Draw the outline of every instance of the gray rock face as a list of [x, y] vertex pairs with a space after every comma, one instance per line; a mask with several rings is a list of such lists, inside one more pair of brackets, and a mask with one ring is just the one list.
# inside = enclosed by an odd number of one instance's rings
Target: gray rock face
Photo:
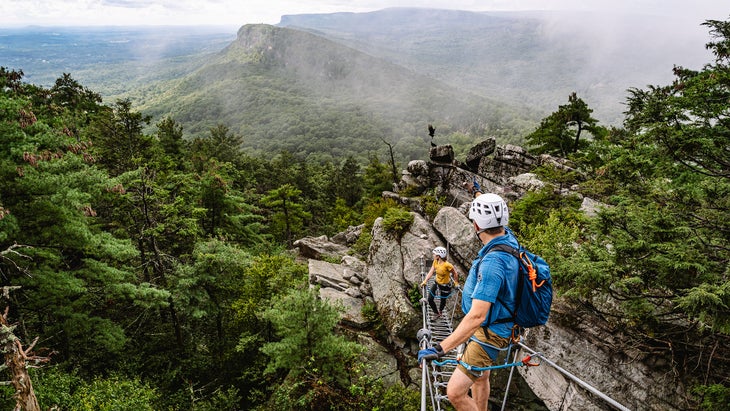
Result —
[[431, 147], [429, 154], [431, 161], [439, 163], [452, 163], [454, 160], [454, 154], [453, 149], [451, 145], [440, 145], [435, 147]]
[[496, 146], [496, 140], [494, 137], [490, 137], [490, 138], [478, 144], [470, 149], [467, 154], [465, 162], [470, 170], [475, 172], [478, 171], [479, 164], [482, 158], [486, 157], [494, 153]]
[[530, 348], [545, 355], [547, 359], [568, 372], [578, 380], [568, 378], [554, 367], [546, 364], [536, 367], [517, 367], [520, 373], [538, 397], [552, 410], [587, 410], [612, 409], [605, 400], [588, 393], [577, 380], [591, 386], [626, 408], [634, 410], [681, 410], [687, 408], [680, 401], [680, 393], [684, 388], [677, 384], [668, 369], [653, 361], [649, 361], [648, 355], [621, 349], [620, 336], [604, 334], [599, 319], [581, 318], [574, 309], [557, 301], [553, 306], [548, 324], [530, 330], [524, 342]]
[[357, 226], [350, 226], [346, 231], [339, 233], [332, 237], [332, 242], [340, 245], [349, 246], [353, 245], [357, 239], [360, 235], [364, 225]]
[[478, 173], [482, 175], [488, 175], [496, 183], [500, 185], [507, 185], [509, 177], [528, 172], [538, 163], [537, 158], [529, 154], [524, 148], [508, 144], [504, 147], [498, 146], [496, 150], [496, 154], [492, 157], [483, 157], [479, 164]]
[[[380, 218], [373, 223], [371, 247], [365, 261], [349, 255], [347, 246], [355, 242], [363, 226], [336, 235], [331, 242], [325, 236], [296, 241], [300, 255], [308, 257], [310, 285], [319, 288], [321, 297], [345, 308], [341, 323], [351, 328], [366, 328], [370, 326], [361, 314], [364, 303], [374, 303], [388, 333], [388, 347], [401, 351], [406, 357], [414, 357], [418, 348], [415, 338], [418, 330], [423, 326], [420, 312], [414, 309], [408, 294], [430, 268], [432, 248], [440, 245], [449, 249], [449, 260], [454, 264], [463, 280], [480, 247], [466, 214], [472, 197], [463, 187], [464, 183], [476, 180], [486, 192], [500, 194], [509, 201], [519, 198], [528, 191], [541, 189], [545, 184], [529, 171], [536, 165], [547, 163], [569, 170], [571, 165], [566, 161], [548, 156], [535, 157], [516, 146], [495, 147], [493, 139], [488, 139], [470, 150], [464, 168], [454, 161], [451, 146], [434, 147], [431, 152], [431, 162], [412, 161], [394, 192], [384, 192], [383, 196], [397, 201], [413, 210], [414, 222], [408, 231], [399, 236], [386, 232]], [[650, 358], [621, 344], [616, 335], [603, 333], [596, 318], [579, 318], [575, 309], [564, 305], [556, 297], [548, 324], [530, 330], [523, 343], [544, 355], [547, 361], [538, 367], [517, 367], [519, 373], [549, 410], [593, 410], [612, 409], [607, 403], [546, 362], [551, 362], [624, 406], [634, 410], [678, 410], [686, 408], [681, 401], [687, 388], [676, 384], [660, 359]], [[361, 331], [357, 337], [367, 350], [363, 357], [368, 375], [381, 376], [386, 385], [418, 382], [422, 372], [416, 367], [400, 372], [394, 354]], [[423, 217], [422, 199], [399, 194], [406, 188], [410, 195], [431, 191], [446, 198], [449, 205], [441, 207], [431, 223]], [[591, 217], [602, 205], [585, 198], [580, 209]], [[339, 265], [320, 260], [340, 258]], [[400, 381], [400, 375], [410, 376], [410, 381]]]
[[595, 217], [599, 209], [607, 206], [588, 197], [584, 197], [581, 204], [580, 210], [584, 213], [589, 217]]
[[300, 255], [307, 258], [320, 259], [325, 257], [332, 258], [339, 258], [347, 254], [349, 248], [343, 245], [331, 242], [326, 236], [322, 236], [318, 237], [307, 237], [295, 241], [293, 245], [299, 249]]
[[430, 255], [434, 245], [441, 243], [430, 225], [419, 214], [414, 214], [414, 221], [409, 231], [399, 238], [388, 232], [382, 227], [382, 217], [375, 221], [372, 232], [372, 240], [367, 261], [367, 278], [372, 288], [372, 294], [384, 324], [396, 344], [403, 347], [407, 339], [412, 338], [422, 325], [420, 314], [414, 309], [407, 292], [420, 280], [426, 261], [430, 262]]
[[[350, 279], [358, 277], [343, 264], [335, 264], [320, 260], [310, 259], [308, 263], [310, 286], [320, 286], [320, 297], [329, 301], [333, 304], [341, 306], [344, 310], [341, 320], [344, 324], [357, 328], [364, 328], [368, 326], [368, 321], [362, 316], [363, 300], [363, 293], [360, 288], [360, 282], [354, 283]], [[350, 266], [357, 265], [350, 260]]]
[[476, 258], [480, 245], [474, 233], [472, 224], [464, 213], [453, 207], [442, 207], [437, 214], [433, 222], [433, 227], [446, 241], [450, 247], [449, 251], [451, 260], [456, 260], [463, 266], [470, 267], [472, 261]]

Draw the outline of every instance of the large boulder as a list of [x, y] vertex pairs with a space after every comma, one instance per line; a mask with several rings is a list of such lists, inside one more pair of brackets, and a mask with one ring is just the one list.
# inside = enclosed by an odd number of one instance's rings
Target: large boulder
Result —
[[313, 259], [332, 258], [338, 259], [347, 254], [349, 249], [349, 248], [341, 244], [334, 243], [327, 238], [328, 237], [324, 235], [317, 237], [306, 237], [295, 241], [293, 245], [298, 248], [300, 256]]
[[385, 388], [396, 385], [403, 385], [400, 374], [397, 359], [384, 347], [365, 334], [360, 334], [357, 338], [358, 342], [365, 350], [361, 357], [363, 368], [363, 374], [375, 380], [380, 380]]
[[465, 162], [470, 171], [477, 172], [482, 158], [491, 155], [494, 151], [496, 147], [496, 140], [494, 137], [490, 137], [474, 146], [468, 151]]
[[491, 177], [489, 178], [496, 183], [503, 186], [508, 183], [508, 178], [517, 175], [528, 172], [538, 164], [538, 158], [529, 154], [524, 148], [517, 146], [508, 144], [504, 146], [498, 146], [494, 157], [482, 157], [478, 169], [478, 174]]
[[360, 235], [365, 224], [363, 224], [356, 226], [350, 226], [344, 231], [337, 234], [332, 237], [331, 241], [337, 244], [345, 246], [352, 246], [356, 242]]
[[437, 163], [445, 163], [449, 164], [452, 163], [455, 157], [454, 156], [453, 147], [450, 145], [438, 145], [440, 146], [431, 147], [429, 154], [430, 160]]
[[[351, 267], [358, 265], [350, 257], [347, 264], [338, 264], [312, 259], [308, 260], [309, 282], [312, 287], [319, 286], [319, 294], [321, 298], [330, 302], [334, 305], [339, 306], [344, 309], [341, 319], [343, 323], [356, 328], [364, 328], [369, 325], [362, 315], [363, 301], [359, 278], [363, 275], [357, 274]], [[359, 265], [356, 270], [363, 270]]]
[[[583, 314], [580, 310], [562, 303], [558, 299], [553, 305], [550, 319], [547, 324], [530, 330], [524, 341], [525, 345], [537, 352], [544, 354], [546, 359], [568, 372], [576, 379], [590, 386], [629, 409], [642, 410], [663, 410], [672, 411], [685, 409], [682, 392], [687, 388], [678, 383], [664, 359], [653, 357], [650, 352], [642, 352], [638, 349], [633, 352], [625, 352], [623, 347], [631, 347], [624, 342], [620, 333], [606, 333], [610, 328], [592, 314]], [[589, 393], [575, 381], [544, 361], [539, 367], [517, 367], [520, 373], [536, 395], [541, 398], [550, 410], [576, 409], [612, 409], [605, 400]]]
[[421, 314], [414, 309], [408, 293], [427, 271], [431, 262], [431, 251], [435, 246], [444, 245], [429, 223], [421, 216], [414, 213], [414, 221], [408, 231], [399, 236], [385, 230], [382, 225], [382, 218], [378, 218], [374, 223], [370, 248], [367, 263], [367, 278], [372, 288], [372, 295], [384, 324], [395, 344], [403, 347], [408, 339], [413, 339], [421, 325]]
[[470, 267], [473, 260], [475, 259], [480, 248], [480, 244], [474, 234], [473, 225], [465, 214], [457, 209], [452, 207], [442, 207], [438, 212], [434, 219], [433, 224], [434, 229], [444, 238], [449, 247], [450, 256], [452, 263], [456, 262], [465, 267]]
[[363, 299], [357, 296], [351, 296], [345, 291], [339, 291], [333, 288], [321, 288], [319, 292], [320, 298], [329, 301], [333, 306], [337, 306], [343, 309], [343, 312], [340, 319], [341, 323], [358, 329], [366, 329], [370, 324], [362, 315], [363, 303]]

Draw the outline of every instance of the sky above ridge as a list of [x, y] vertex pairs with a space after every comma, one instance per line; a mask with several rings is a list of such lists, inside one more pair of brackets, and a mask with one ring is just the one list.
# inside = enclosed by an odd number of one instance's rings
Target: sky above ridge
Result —
[[413, 7], [481, 11], [523, 11], [527, 10], [584, 11], [658, 15], [689, 20], [697, 24], [707, 19], [727, 20], [730, 16], [730, 3], [726, 0], [425, 0], [418, 1], [396, 0], [0, 0], [0, 27], [14, 27], [31, 25], [50, 26], [147, 25], [218, 25], [239, 27], [245, 24], [278, 24], [282, 15], [320, 13], [351, 12], [367, 12], [393, 7]]

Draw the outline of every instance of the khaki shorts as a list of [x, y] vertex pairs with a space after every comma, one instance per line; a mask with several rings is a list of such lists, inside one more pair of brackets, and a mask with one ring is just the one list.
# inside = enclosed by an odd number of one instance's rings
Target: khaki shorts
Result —
[[[494, 357], [493, 359], [486, 351], [484, 347], [475, 341], [471, 341], [467, 344], [462, 356], [461, 361], [473, 367], [486, 367], [494, 365], [500, 351], [495, 349], [489, 349]], [[488, 330], [488, 336], [485, 336], [483, 328], [480, 327], [474, 334], [477, 339], [481, 341], [496, 347], [503, 348], [509, 344], [509, 338], [503, 338]], [[478, 371], [469, 371], [462, 365], [458, 363], [457, 368], [459, 369], [473, 381], [480, 377], [482, 373]]]

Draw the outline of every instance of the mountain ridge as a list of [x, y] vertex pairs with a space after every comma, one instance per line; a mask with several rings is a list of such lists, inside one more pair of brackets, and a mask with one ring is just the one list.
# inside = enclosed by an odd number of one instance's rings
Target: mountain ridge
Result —
[[396, 151], [407, 158], [424, 158], [429, 145], [425, 140], [427, 123], [445, 124], [440, 130], [469, 132], [478, 135], [500, 135], [506, 138], [514, 138], [536, 119], [495, 101], [451, 88], [433, 79], [308, 32], [294, 29], [259, 24], [243, 26], [234, 41], [193, 73], [169, 83], [170, 89], [145, 102], [140, 109], [157, 117], [170, 116], [185, 126], [185, 130], [193, 135], [202, 135], [216, 123], [224, 124], [234, 132], [243, 135], [246, 147], [270, 153], [285, 150], [309, 156], [321, 155], [339, 157], [383, 150], [383, 139], [393, 144]]
[[513, 104], [524, 103], [538, 109], [545, 115], [566, 102], [569, 94], [575, 91], [593, 108], [598, 119], [605, 124], [619, 124], [622, 120], [626, 90], [633, 87], [641, 88], [671, 80], [673, 65], [695, 68], [709, 60], [709, 54], [703, 47], [707, 37], [699, 22], [695, 28], [679, 27], [677, 21], [648, 15], [643, 16], [569, 12], [478, 12], [416, 8], [392, 8], [366, 13], [284, 15], [278, 25], [311, 31], [422, 73], [456, 87]]
[[[246, 149], [259, 154], [284, 150], [326, 160], [354, 154], [361, 158], [385, 151], [385, 144], [392, 144], [400, 161], [426, 157], [429, 146], [426, 124], [437, 126], [436, 144], [453, 144], [457, 156], [485, 136], [496, 136], [499, 143], [523, 143], [523, 137], [536, 127], [540, 119], [565, 104], [569, 93], [576, 92], [594, 111], [594, 117], [607, 126], [621, 123], [626, 89], [670, 81], [673, 56], [688, 49], [695, 37], [676, 42], [676, 34], [652, 43], [662, 25], [648, 17], [642, 27], [639, 17], [630, 23], [614, 23], [608, 15], [598, 24], [581, 14], [525, 12], [475, 12], [419, 8], [394, 8], [365, 13], [283, 15], [278, 25], [245, 25], [228, 41], [225, 35], [211, 36], [207, 47], [205, 37], [190, 30], [190, 46], [174, 36], [176, 48], [169, 52], [163, 45], [171, 36], [162, 30], [156, 40], [147, 33], [135, 34], [131, 28], [118, 28], [106, 39], [94, 28], [100, 49], [111, 53], [98, 56], [98, 62], [77, 60], [77, 53], [86, 53], [87, 48], [52, 54], [62, 63], [74, 60], [70, 74], [109, 100], [130, 98], [134, 106], [157, 119], [168, 115], [182, 124], [187, 138], [206, 136], [211, 128], [221, 123], [243, 137]], [[50, 77], [35, 74], [45, 66], [12, 50], [0, 48], [0, 57], [34, 65], [26, 71], [32, 80]], [[706, 52], [701, 41], [678, 63], [690, 68]], [[142, 49], [116, 41], [137, 38], [157, 42]], [[276, 45], [274, 49], [252, 48], [256, 39]], [[139, 58], [140, 51], [158, 58], [149, 60]], [[615, 32], [612, 37], [602, 37], [602, 32]], [[572, 15], [579, 21], [566, 24]], [[646, 44], [654, 44], [654, 50], [647, 50]]]

